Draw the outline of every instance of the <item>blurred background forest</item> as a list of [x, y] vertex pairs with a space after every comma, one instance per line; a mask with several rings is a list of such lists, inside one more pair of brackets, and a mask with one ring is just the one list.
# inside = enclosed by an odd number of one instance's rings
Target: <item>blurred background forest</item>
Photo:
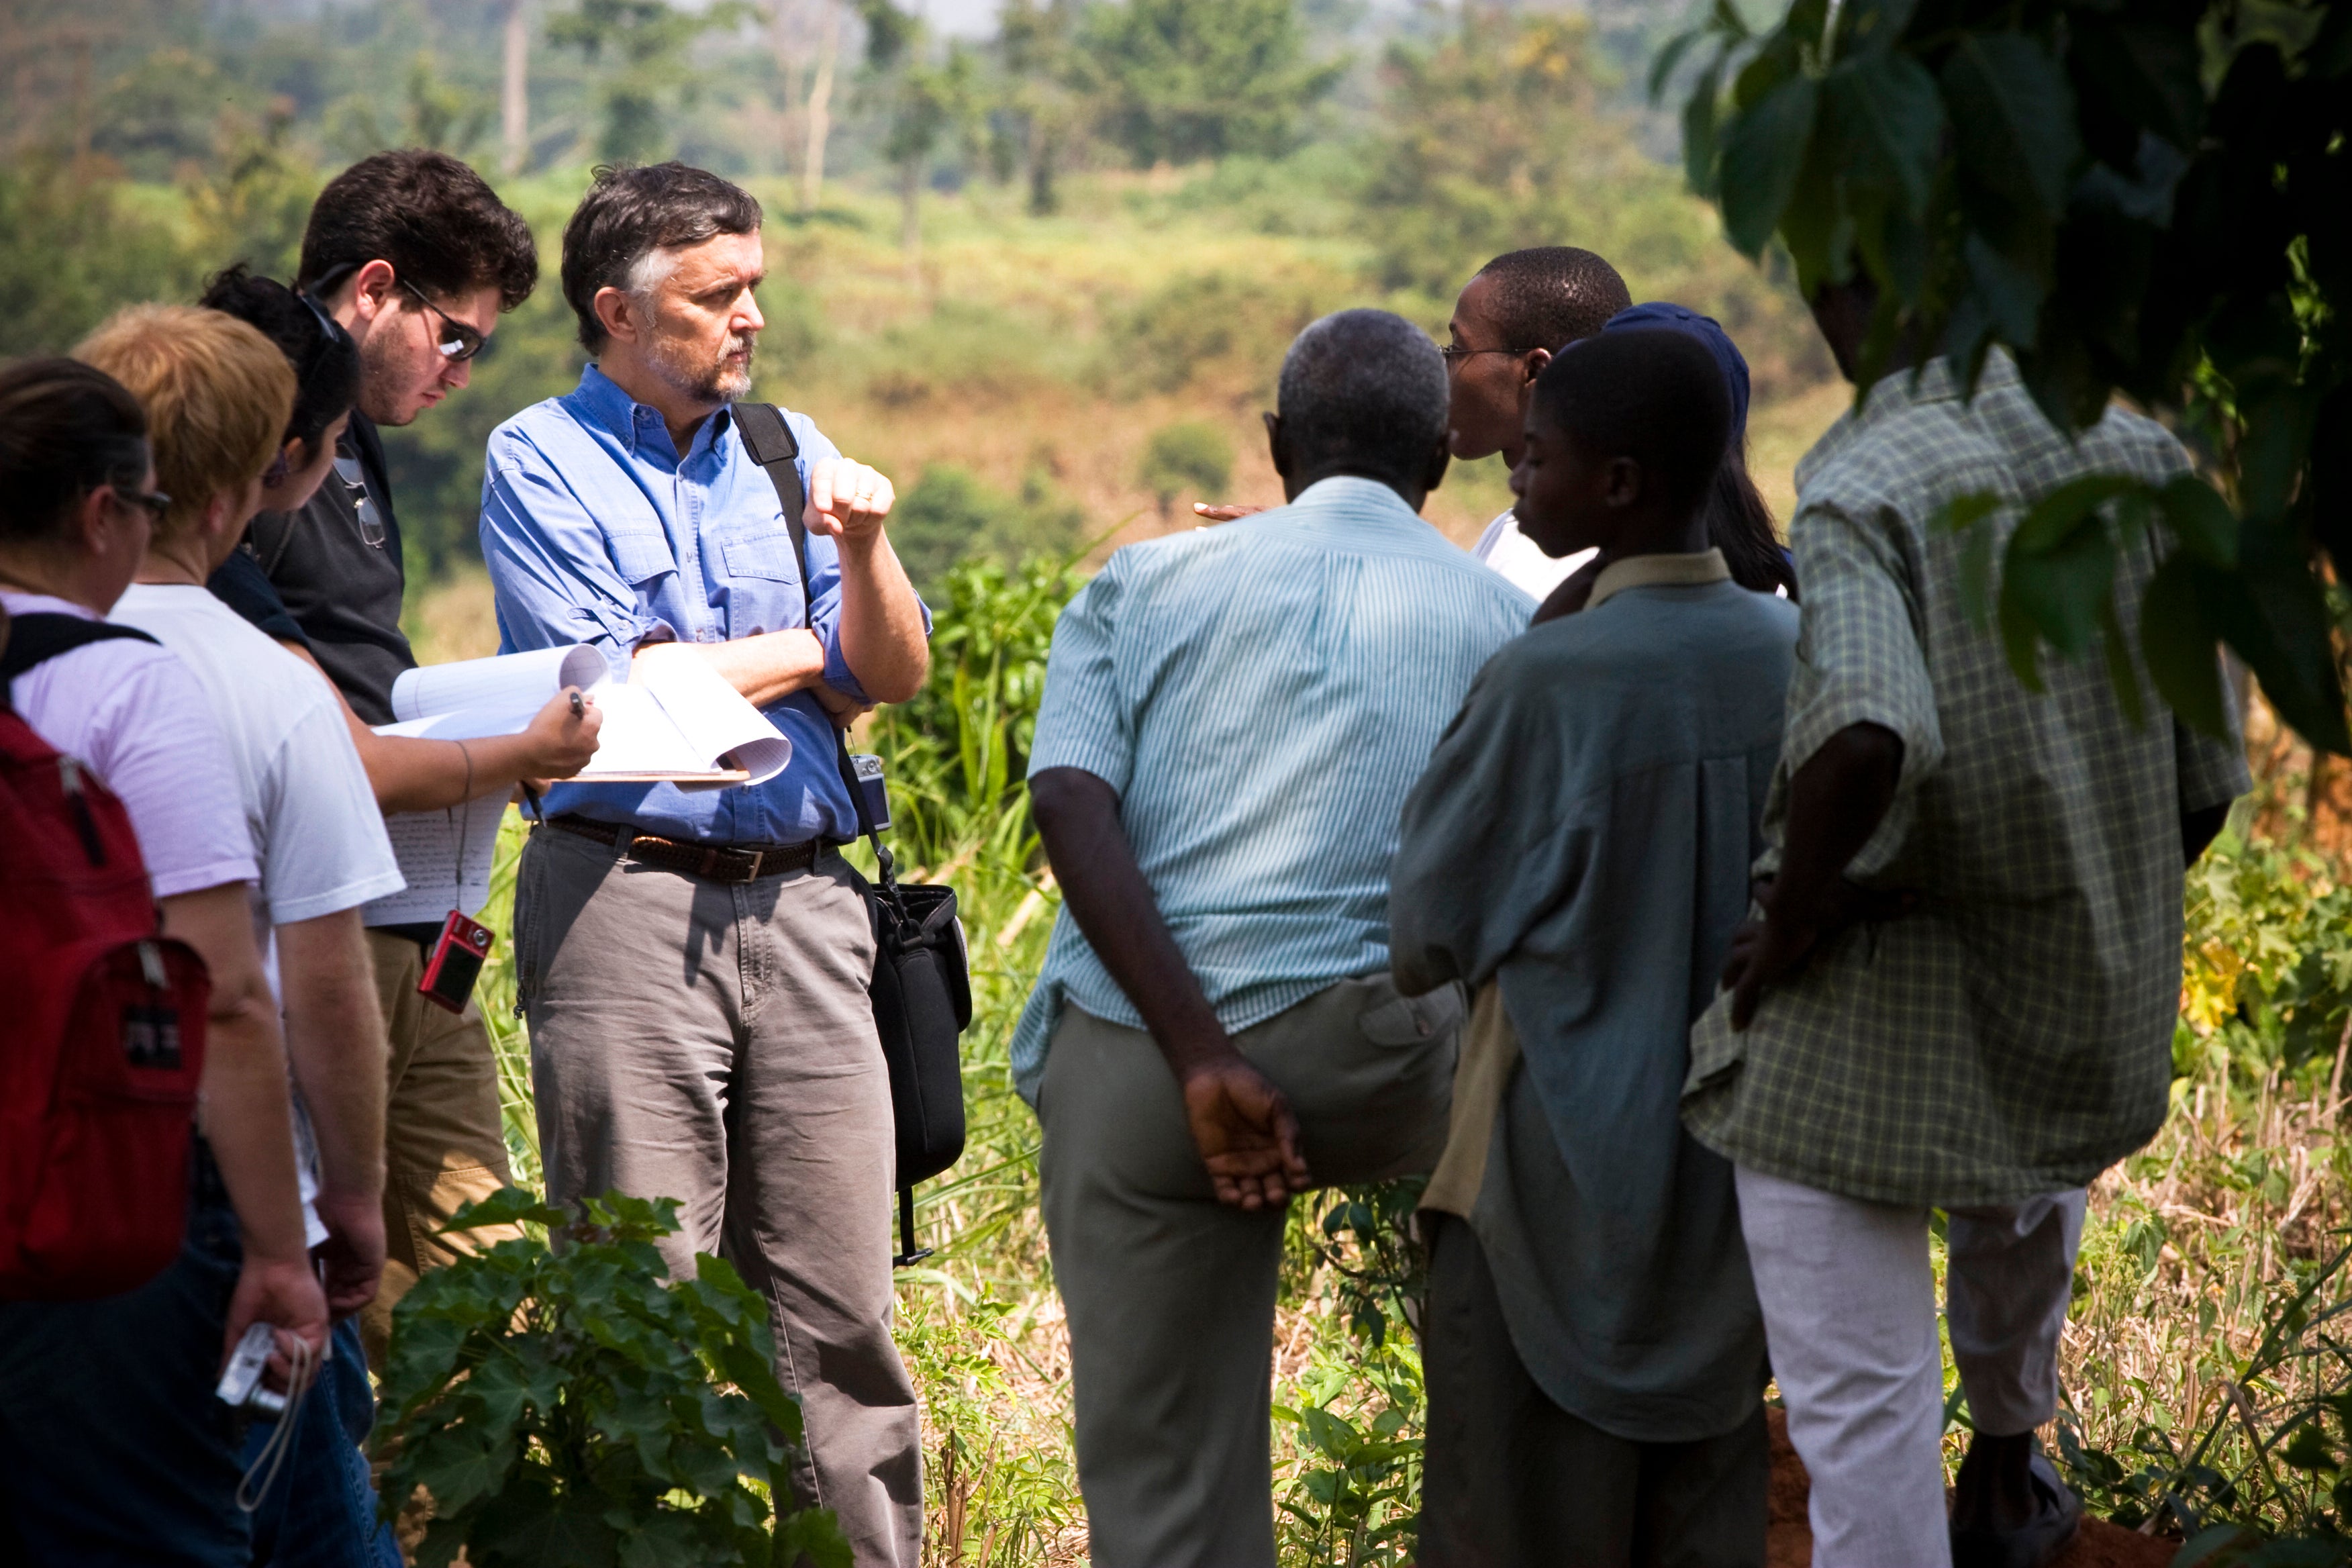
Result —
[[[1598, 0], [1589, 6], [1459, 7], [1354, 0], [960, 0], [935, 12], [838, 0], [10, 0], [0, 7], [0, 354], [65, 348], [123, 300], [192, 296], [205, 274], [237, 258], [289, 275], [310, 198], [344, 163], [383, 146], [432, 144], [473, 161], [542, 235], [546, 282], [499, 330], [466, 394], [389, 440], [415, 590], [467, 583], [483, 438], [517, 408], [570, 387], [583, 361], [552, 279], [560, 227], [598, 161], [692, 160], [749, 184], [770, 214], [759, 395], [812, 411], [846, 449], [893, 474], [906, 500], [893, 534], [926, 582], [966, 552], [1003, 557], [1188, 522], [1195, 497], [1277, 500], [1255, 419], [1290, 335], [1318, 312], [1382, 302], [1439, 331], [1466, 276], [1493, 253], [1536, 242], [1583, 244], [1615, 259], [1639, 298], [1673, 298], [1720, 316], [1757, 370], [1759, 466], [1786, 511], [1788, 466], [1839, 406], [1827, 363], [1787, 283], [1724, 247], [1713, 209], [1683, 191], [1674, 125], [1641, 92], [1643, 62], [1684, 14], [1680, 0]], [[1438, 524], [1464, 538], [1507, 500], [1498, 462], [1457, 473], [1432, 506]], [[478, 592], [436, 607], [460, 642], [481, 634]]]

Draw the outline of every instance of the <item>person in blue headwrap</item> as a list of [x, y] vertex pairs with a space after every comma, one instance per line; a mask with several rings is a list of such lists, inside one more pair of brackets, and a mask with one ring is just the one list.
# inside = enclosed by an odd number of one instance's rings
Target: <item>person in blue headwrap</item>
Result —
[[1766, 1347], [1727, 1163], [1696, 1143], [1677, 1120], [1690, 1024], [1709, 1000], [1732, 933], [1745, 913], [1765, 791], [1778, 755], [1799, 614], [1788, 601], [1741, 586], [1710, 532], [1713, 496], [1744, 388], [1706, 332], [1677, 320], [1603, 331], [1555, 355], [1536, 385], [1512, 481], [1520, 529], [1552, 557], [1598, 550], [1582, 609], [1533, 626], [1490, 659], [1405, 805], [1391, 886], [1391, 960], [1398, 989], [1410, 996], [1461, 983], [1475, 996], [1456, 1072], [1447, 1145], [1419, 1206], [1432, 1266], [1423, 1338], [1428, 1414], [1419, 1562], [1426, 1568], [1544, 1563], [1601, 1568], [1661, 1563], [1761, 1566], [1769, 1463], [1762, 1405]]
[[[1717, 321], [1685, 307], [1663, 300], [1635, 304], [1612, 317], [1601, 329], [1602, 333], [1638, 330], [1675, 331], [1691, 336], [1707, 349], [1722, 373], [1732, 406], [1731, 435], [1708, 495], [1706, 520], [1709, 545], [1722, 552], [1734, 581], [1746, 589], [1798, 597], [1792, 556], [1780, 541], [1769, 508], [1748, 473], [1746, 457], [1746, 426], [1750, 399], [1750, 376], [1745, 358]], [[1534, 621], [1538, 624], [1582, 607], [1601, 566], [1588, 560], [1545, 595]]]

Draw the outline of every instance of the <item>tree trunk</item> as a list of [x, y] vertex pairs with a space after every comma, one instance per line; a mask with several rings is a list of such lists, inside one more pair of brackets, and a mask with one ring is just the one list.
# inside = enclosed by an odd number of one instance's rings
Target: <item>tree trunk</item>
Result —
[[530, 147], [528, 92], [529, 26], [525, 0], [507, 0], [504, 23], [501, 96], [502, 167], [509, 177], [520, 174], [529, 160]]
[[830, 129], [829, 108], [839, 38], [840, 0], [819, 0], [824, 15], [817, 62], [808, 98], [805, 146], [801, 184], [801, 206], [803, 213], [814, 210], [821, 194], [826, 142]]
[[793, 25], [801, 8], [790, 0], [778, 0], [771, 16], [770, 39], [780, 87], [780, 136], [782, 173], [791, 174], [793, 159], [792, 116], [793, 105], [795, 79], [800, 72]]

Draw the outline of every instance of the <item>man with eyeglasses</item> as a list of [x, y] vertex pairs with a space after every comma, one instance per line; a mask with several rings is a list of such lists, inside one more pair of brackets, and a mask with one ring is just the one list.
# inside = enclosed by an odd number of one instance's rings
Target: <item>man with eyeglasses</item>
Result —
[[[1593, 252], [1569, 247], [1541, 247], [1507, 253], [1489, 261], [1461, 290], [1443, 348], [1449, 377], [1448, 445], [1454, 458], [1465, 462], [1500, 452], [1507, 468], [1517, 468], [1521, 455], [1523, 422], [1535, 383], [1559, 348], [1599, 332], [1611, 317], [1633, 304], [1627, 286], [1612, 266]], [[1544, 554], [1517, 530], [1514, 510], [1507, 509], [1488, 524], [1472, 552], [1540, 602], [1591, 557], [1587, 551], [1556, 560]]]
[[[378, 428], [404, 426], [462, 387], [500, 314], [528, 298], [538, 279], [537, 248], [527, 226], [468, 166], [442, 153], [412, 150], [370, 156], [329, 183], [313, 207], [304, 237], [297, 286], [331, 331], [348, 333], [362, 362], [358, 394], [331, 474], [302, 508], [256, 517], [247, 544], [279, 602], [244, 602], [216, 577], [214, 591], [320, 668], [339, 691], [379, 806], [387, 813], [435, 810], [513, 791], [518, 781], [575, 773], [594, 751], [595, 709], [575, 716], [559, 696], [515, 743], [402, 739], [374, 735], [368, 726], [393, 721], [392, 683], [416, 662], [399, 622], [405, 584], [402, 544]], [[425, 1001], [417, 985], [439, 921], [415, 922], [377, 904], [364, 915], [390, 1043], [384, 1188], [387, 1256], [382, 1289], [360, 1319], [370, 1359], [381, 1367], [394, 1306], [424, 1268], [451, 1260], [459, 1248], [437, 1233], [457, 1208], [507, 1184], [509, 1170], [491, 1046], [477, 1009], [453, 1015]], [[500, 1233], [475, 1232], [468, 1245], [485, 1245]]]

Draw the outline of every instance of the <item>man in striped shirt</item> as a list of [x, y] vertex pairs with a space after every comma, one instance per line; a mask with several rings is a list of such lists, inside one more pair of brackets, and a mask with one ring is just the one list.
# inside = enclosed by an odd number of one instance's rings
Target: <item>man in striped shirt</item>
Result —
[[1073, 603], [1057, 626], [1029, 771], [1034, 809], [1067, 903], [1013, 1047], [1015, 1079], [1042, 1119], [1044, 1211], [1072, 1337], [1079, 1472], [1097, 1568], [1271, 1568], [1275, 1562], [1267, 1423], [1273, 1311], [1286, 1200], [1314, 1184], [1369, 1182], [1430, 1169], [1444, 1143], [1461, 1001], [1454, 987], [1408, 999], [1388, 979], [1387, 887], [1403, 801], [1481, 666], [1526, 625], [1533, 601], [1450, 544], [1416, 513], [1446, 468], [1447, 378], [1435, 344], [1398, 316], [1350, 310], [1307, 328], [1286, 358], [1268, 437], [1289, 505], [1234, 522], [1124, 548]]

